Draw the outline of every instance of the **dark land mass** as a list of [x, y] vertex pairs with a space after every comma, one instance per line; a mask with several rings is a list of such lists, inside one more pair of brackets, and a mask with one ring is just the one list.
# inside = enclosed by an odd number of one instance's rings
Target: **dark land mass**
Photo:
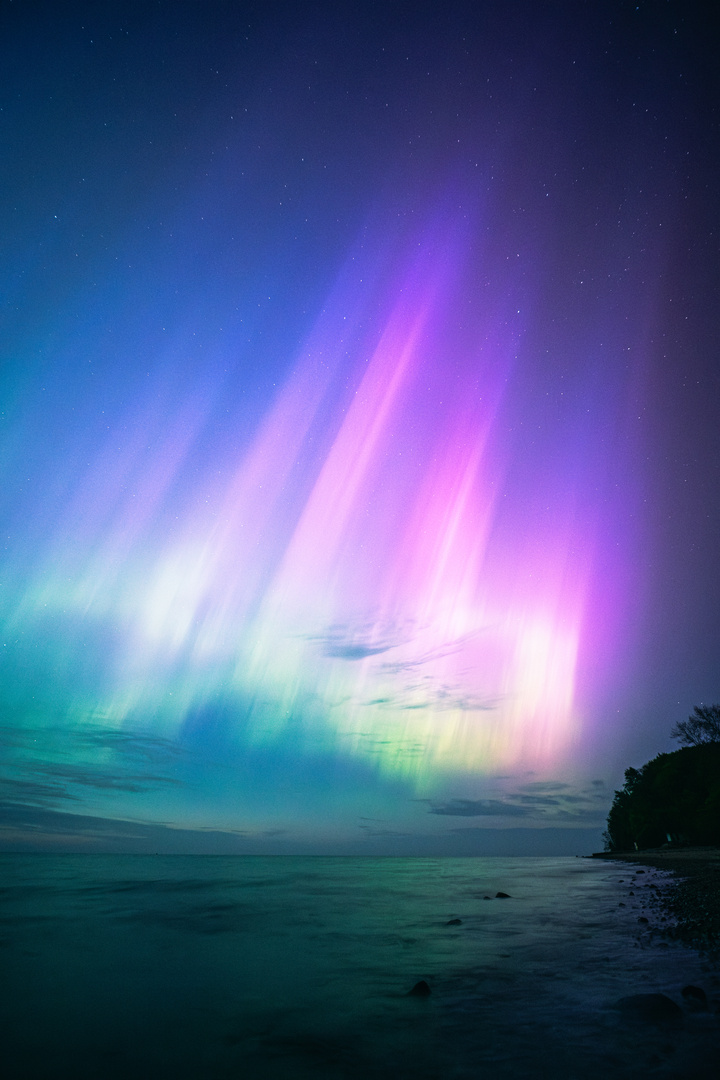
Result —
[[656, 888], [653, 904], [665, 925], [657, 928], [664, 933], [670, 933], [698, 947], [716, 952], [720, 951], [720, 742], [715, 737], [720, 720], [720, 705], [708, 708], [698, 707], [688, 721], [678, 725], [673, 735], [697, 741], [674, 752], [661, 754], [638, 769], [627, 768], [623, 788], [617, 791], [609, 815], [605, 837], [608, 850], [596, 857], [655, 867], [671, 872], [672, 876], [667, 883]]
[[697, 847], [675, 848], [668, 846], [663, 848], [647, 849], [635, 852], [605, 852], [593, 854], [593, 858], [613, 860], [638, 866], [648, 866], [672, 872], [673, 876], [666, 885], [656, 891], [656, 904], [669, 918], [671, 929], [662, 931], [679, 938], [698, 948], [716, 953], [720, 952], [720, 847]]

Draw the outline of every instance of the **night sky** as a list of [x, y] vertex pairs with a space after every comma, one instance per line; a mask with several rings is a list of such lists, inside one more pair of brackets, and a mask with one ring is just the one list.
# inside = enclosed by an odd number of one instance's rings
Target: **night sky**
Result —
[[595, 850], [622, 771], [674, 747], [669, 730], [697, 704], [720, 700], [720, 383], [718, 38], [698, 2], [411, 3], [53, 2], [6, 0], [0, 8], [0, 539], [0, 842], [5, 849], [380, 853], [557, 853]]

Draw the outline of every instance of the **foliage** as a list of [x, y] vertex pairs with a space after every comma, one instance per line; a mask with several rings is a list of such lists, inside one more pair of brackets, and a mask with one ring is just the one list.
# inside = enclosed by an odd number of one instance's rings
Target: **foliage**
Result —
[[697, 745], [709, 742], [720, 742], [720, 704], [708, 706], [697, 706], [687, 720], [678, 722], [671, 732], [671, 736], [686, 745]]
[[720, 844], [720, 741], [704, 740], [671, 753], [660, 754], [640, 769], [627, 768], [623, 788], [617, 791], [609, 814], [605, 841], [607, 850], [619, 852], [660, 846], [670, 841], [677, 843]]

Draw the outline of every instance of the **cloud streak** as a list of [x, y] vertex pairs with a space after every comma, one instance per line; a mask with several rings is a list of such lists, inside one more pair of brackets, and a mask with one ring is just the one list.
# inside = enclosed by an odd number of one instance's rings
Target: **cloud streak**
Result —
[[88, 793], [138, 795], [185, 786], [181, 779], [158, 771], [158, 766], [175, 766], [186, 757], [181, 748], [167, 740], [144, 734], [99, 727], [92, 730], [33, 727], [15, 729], [7, 727], [0, 729], [0, 743], [6, 750], [4, 766], [0, 774], [0, 797], [11, 803], [53, 806], [67, 801], [81, 802]]
[[495, 799], [482, 800], [454, 799], [446, 803], [431, 806], [429, 813], [442, 816], [479, 817], [491, 816], [518, 817], [527, 816], [531, 811], [521, 806]]
[[430, 800], [429, 814], [451, 817], [482, 817], [513, 818], [524, 817], [541, 823], [562, 822], [581, 824], [600, 823], [607, 814], [608, 802], [603, 781], [594, 781], [587, 785], [578, 788], [567, 782], [547, 780], [528, 783], [506, 792], [499, 797], [479, 798], [454, 798], [446, 800]]

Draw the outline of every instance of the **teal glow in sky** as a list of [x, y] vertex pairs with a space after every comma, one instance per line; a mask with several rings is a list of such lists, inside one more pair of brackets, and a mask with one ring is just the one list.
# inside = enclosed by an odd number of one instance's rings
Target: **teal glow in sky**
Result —
[[[7, 14], [4, 136], [14, 165], [6, 177], [2, 445], [5, 550], [1, 578], [4, 844], [77, 847], [234, 844], [243, 850], [468, 851], [521, 843], [513, 829], [555, 829], [558, 851], [595, 843], [623, 767], [666, 748], [671, 722], [713, 689], [714, 659], [677, 649], [689, 568], [673, 519], [681, 499], [700, 501], [717, 460], [717, 439], [703, 423], [685, 444], [677, 436], [711, 376], [701, 347], [712, 325], [690, 320], [678, 254], [703, 233], [703, 211], [683, 209], [706, 164], [686, 161], [694, 136], [668, 87], [694, 47], [688, 27], [614, 5], [585, 23], [570, 5], [539, 14], [517, 4], [525, 32], [481, 5], [372, 17], [371, 4], [342, 13], [328, 7], [190, 5], [137, 7], [68, 5], [34, 33], [28, 8]], [[701, 521], [690, 558], [709, 568], [718, 508]], [[705, 454], [690, 477], [683, 462], [701, 440]], [[660, 46], [675, 61], [670, 71], [655, 61]], [[713, 596], [693, 585], [706, 613]]]

